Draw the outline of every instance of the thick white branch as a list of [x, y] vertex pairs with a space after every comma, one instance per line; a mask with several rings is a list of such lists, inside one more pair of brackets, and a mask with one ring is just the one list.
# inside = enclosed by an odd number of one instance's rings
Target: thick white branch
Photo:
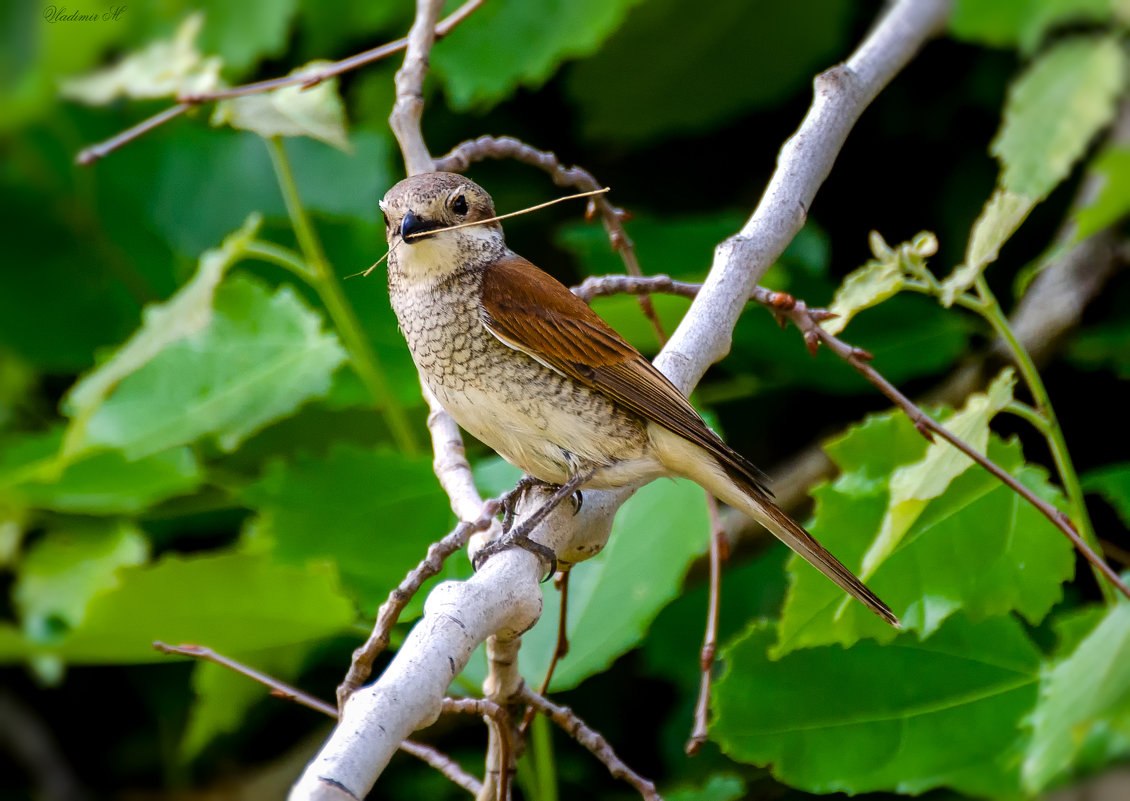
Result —
[[[803, 224], [809, 206], [855, 121], [873, 98], [944, 23], [949, 0], [899, 0], [847, 62], [817, 77], [815, 101], [799, 130], [782, 149], [775, 174], [758, 207], [740, 233], [718, 246], [707, 283], [656, 363], [684, 392], [692, 389], [709, 366], [727, 353], [732, 329], [754, 286]], [[429, 596], [424, 613], [380, 679], [351, 696], [337, 728], [291, 792], [290, 800], [363, 798], [401, 741], [436, 718], [446, 689], [477, 645], [492, 635], [511, 639], [535, 623], [541, 610], [540, 562], [523, 550], [511, 549], [495, 556], [469, 581], [441, 583]], [[420, 0], [403, 69], [397, 74], [397, 101], [391, 120], [410, 174], [427, 171], [433, 164], [420, 133], [421, 91], [439, 1]], [[583, 511], [575, 517], [569, 504], [563, 504], [532, 535], [556, 551], [563, 565], [587, 559], [604, 547], [615, 511], [633, 493], [634, 488], [614, 492], [585, 491]], [[451, 421], [433, 408], [432, 430], [441, 477], [459, 517], [477, 516], [481, 505], [457, 453], [458, 433], [448, 429]], [[536, 507], [542, 498], [532, 493], [518, 517]]]
[[665, 348], [654, 362], [686, 394], [696, 385], [709, 366], [729, 353], [733, 329], [754, 287], [803, 225], [813, 198], [829, 172], [847, 136], [865, 108], [915, 54], [925, 41], [941, 30], [949, 12], [949, 0], [899, 0], [846, 62], [832, 68], [815, 78], [815, 99], [799, 129], [785, 144], [778, 157], [777, 168], [755, 212], [739, 233], [717, 245], [712, 266], [703, 288]]

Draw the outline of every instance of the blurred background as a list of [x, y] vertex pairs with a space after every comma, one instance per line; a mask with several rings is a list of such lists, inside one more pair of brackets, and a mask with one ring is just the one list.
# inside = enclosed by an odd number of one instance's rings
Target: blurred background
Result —
[[[153, 638], [211, 643], [329, 700], [376, 607], [427, 546], [454, 523], [430, 470], [419, 384], [389, 308], [383, 270], [333, 283], [304, 281], [262, 257], [234, 263], [215, 299], [214, 338], [120, 383], [120, 390], [84, 418], [78, 378], [97, 373], [142, 324], [144, 308], [167, 300], [197, 275], [198, 260], [253, 214], [262, 216], [256, 238], [299, 250], [276, 172], [280, 157], [254, 132], [210, 124], [207, 104], [82, 167], [75, 154], [169, 106], [171, 99], [117, 97], [99, 106], [62, 98], [63, 81], [118, 61], [158, 40], [170, 40], [193, 11], [204, 11], [196, 46], [229, 85], [278, 76], [313, 60], [336, 60], [406, 34], [414, 5], [407, 0], [149, 0], [73, 7], [9, 0], [0, 6], [0, 798], [11, 799], [280, 798], [331, 724], [238, 678], [148, 649]], [[863, 0], [722, 0], [692, 7], [675, 0], [491, 0], [435, 48], [423, 127], [434, 156], [480, 134], [511, 135], [581, 166], [612, 189], [610, 199], [634, 215], [627, 227], [645, 271], [700, 281], [716, 245], [749, 218], [785, 142], [810, 105], [812, 76], [850, 55], [884, 5]], [[764, 285], [825, 306], [845, 275], [871, 259], [870, 231], [894, 244], [932, 230], [940, 243], [931, 263], [940, 276], [962, 261], [972, 225], [998, 181], [989, 145], [1000, 126], [1008, 88], [1035, 55], [1070, 37], [1101, 35], [1124, 24], [1111, 3], [1059, 3], [1073, 12], [1056, 18], [1041, 1], [987, 3], [992, 17], [948, 32], [928, 46], [862, 115], [804, 227]], [[676, 518], [694, 540], [675, 559], [667, 596], [655, 599], [614, 651], [566, 678], [557, 699], [580, 712], [641, 773], [674, 791], [672, 797], [781, 799], [806, 797], [755, 765], [733, 761], [709, 743], [700, 757], [686, 755], [705, 603], [704, 512]], [[694, 397], [730, 443], [784, 485], [796, 515], [808, 514], [803, 488], [828, 470], [812, 448], [889, 404], [849, 367], [824, 351], [812, 359], [796, 332], [751, 307], [735, 331], [733, 351], [713, 368]], [[386, 251], [378, 198], [404, 175], [387, 123], [400, 56], [340, 76], [337, 86], [347, 122], [348, 148], [307, 137], [285, 137], [283, 155], [337, 280], [366, 269]], [[1030, 339], [1079, 473], [1098, 470], [1124, 458], [1130, 365], [1126, 247], [1115, 225], [1096, 288], [1067, 328]], [[952, 375], [968, 363], [982, 364], [992, 339], [974, 316], [905, 292], [853, 320], [843, 337], [875, 354], [875, 366], [912, 397], [935, 395], [957, 404]], [[599, 224], [585, 224], [579, 200], [506, 221], [509, 245], [568, 284], [624, 269]], [[722, 641], [745, 628], [748, 620], [776, 616], [787, 586], [786, 552], [739, 526], [724, 588]], [[1007, 313], [1068, 218], [1088, 168], [1078, 167], [1033, 212], [986, 275]], [[541, 736], [555, 779], [527, 767], [520, 790], [529, 798], [629, 798], [632, 794], [563, 734]], [[541, 172], [513, 161], [475, 164], [468, 174], [492, 193], [500, 213], [548, 200], [562, 193]], [[409, 757], [398, 757], [372, 798], [458, 798], [466, 794]], [[444, 720], [421, 736], [480, 771], [485, 732], [476, 721]], [[633, 298], [604, 298], [597, 310], [648, 355], [659, 343]], [[1125, 518], [1099, 494], [1087, 497], [1095, 528], [1109, 546], [1107, 557], [1121, 570], [1129, 548]], [[515, 477], [478, 443], [467, 443], [485, 489], [504, 489]], [[994, 424], [1000, 435], [1020, 434], [1028, 461], [1051, 468], [1048, 450], [1017, 417]], [[1066, 607], [1076, 608], [1100, 597], [1085, 569], [1065, 588]], [[81, 416], [91, 450], [54, 464]], [[657, 298], [669, 333], [687, 302]], [[663, 503], [700, 504], [700, 494], [681, 488], [674, 501], [656, 501], [657, 516], [671, 518]], [[992, 356], [962, 388], [974, 388], [1003, 362]], [[235, 388], [236, 408], [218, 411], [217, 388]], [[239, 376], [270, 366], [258, 387], [239, 387]], [[786, 466], [801, 456], [811, 469], [792, 480]], [[930, 798], [950, 798], [956, 792], [927, 782]], [[1124, 752], [1109, 744], [1096, 769]], [[448, 575], [467, 575], [461, 554]], [[367, 368], [350, 366], [361, 346]]]

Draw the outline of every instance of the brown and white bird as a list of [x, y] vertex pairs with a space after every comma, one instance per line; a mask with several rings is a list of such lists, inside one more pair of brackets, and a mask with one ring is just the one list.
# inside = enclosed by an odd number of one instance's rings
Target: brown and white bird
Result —
[[560, 485], [584, 479], [583, 488], [611, 489], [672, 475], [689, 478], [726, 503], [751, 516], [847, 592], [894, 626], [898, 618], [864, 584], [773, 502], [757, 468], [718, 437], [668, 379], [566, 287], [508, 248], [498, 221], [443, 231], [437, 229], [494, 218], [492, 198], [473, 181], [451, 172], [411, 176], [392, 187], [380, 204], [387, 226], [389, 291], [393, 307], [420, 375], [442, 405], [461, 427], [537, 480]]

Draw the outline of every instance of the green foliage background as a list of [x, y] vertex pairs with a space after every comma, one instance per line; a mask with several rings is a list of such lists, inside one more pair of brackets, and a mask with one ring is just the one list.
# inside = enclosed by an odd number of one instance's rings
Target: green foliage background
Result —
[[[454, 522], [431, 470], [418, 385], [379, 276], [340, 280], [370, 266], [385, 250], [377, 198], [403, 174], [388, 126], [397, 57], [313, 89], [191, 112], [86, 168], [74, 165], [75, 153], [165, 107], [177, 81], [218, 75], [231, 84], [284, 74], [317, 59], [338, 59], [405, 33], [414, 10], [407, 0], [327, 4], [306, 0], [144, 2], [87, 22], [52, 19], [47, 5], [19, 1], [0, 7], [0, 227], [0, 702], [22, 713], [0, 724], [16, 739], [45, 737], [90, 798], [281, 797], [329, 725], [215, 665], [178, 662], [151, 650], [153, 640], [204, 643], [328, 699], [385, 594]], [[1059, 532], [989, 475], [931, 447], [850, 368], [753, 309], [738, 324], [730, 357], [710, 371], [695, 398], [737, 448], [768, 469], [822, 439], [838, 474], [813, 489], [812, 530], [892, 604], [908, 630], [887, 630], [781, 547], [758, 538], [733, 554], [723, 584], [721, 676], [713, 697], [712, 742], [693, 760], [681, 752], [691, 724], [704, 606], [705, 502], [694, 484], [659, 482], [642, 490], [619, 515], [609, 548], [575, 572], [568, 629], [573, 646], [553, 689], [672, 799], [797, 798], [831, 792], [1021, 798], [1100, 772], [1130, 755], [1130, 603], [1106, 601]], [[1126, 93], [1126, 4], [1115, 0], [958, 0], [948, 29], [865, 112], [799, 234], [765, 283], [825, 306], [846, 275], [867, 262], [836, 301], [850, 342], [874, 352], [879, 371], [914, 395], [934, 386], [988, 344], [992, 332], [966, 303], [983, 284], [1011, 311], [1034, 275], [1061, 252], [1050, 233], [1070, 219], [1080, 237], [1123, 226], [1130, 203], [1130, 149], [1103, 137]], [[700, 280], [718, 242], [741, 227], [810, 100], [811, 76], [849, 55], [881, 4], [847, 0], [722, 0], [690, 10], [675, 0], [491, 0], [434, 50], [423, 129], [434, 154], [481, 133], [511, 134], [591, 170], [635, 216], [628, 228], [646, 272]], [[1130, 464], [1125, 457], [1130, 280], [1118, 274], [1043, 372], [1095, 525], [1115, 561], [1130, 548]], [[933, 409], [1038, 494], [1077, 516], [1044, 438], [1004, 408], [1029, 393], [1008, 374], [961, 410]], [[567, 282], [623, 269], [602, 232], [565, 204], [507, 222], [509, 244]], [[524, 798], [629, 797], [578, 745], [538, 723], [518, 777]], [[504, 212], [557, 195], [543, 174], [510, 162], [472, 168]], [[374, 798], [458, 798], [464, 793], [419, 763], [398, 758], [380, 780]], [[478, 723], [445, 720], [422, 736], [480, 772], [485, 738]], [[633, 298], [606, 298], [596, 309], [647, 353], [658, 347]], [[536, 685], [552, 648], [557, 598], [547, 586], [546, 619], [525, 638], [524, 671]], [[0, 750], [0, 797], [47, 798], [16, 749]], [[517, 475], [475, 442], [468, 449], [485, 492], [508, 490]], [[158, 41], [180, 43], [122, 72], [68, 83]], [[1101, 176], [1100, 190], [1079, 207], [1071, 199], [1087, 175]], [[688, 303], [655, 298], [669, 331]], [[475, 660], [454, 687], [475, 693], [484, 665]], [[444, 577], [469, 574], [461, 554]]]

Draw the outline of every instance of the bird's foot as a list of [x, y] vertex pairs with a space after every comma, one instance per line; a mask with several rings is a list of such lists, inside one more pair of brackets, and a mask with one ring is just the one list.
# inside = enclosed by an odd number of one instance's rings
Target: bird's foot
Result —
[[[555, 492], [560, 489], [561, 485], [539, 479], [529, 475], [524, 475], [516, 484], [514, 489], [504, 495], [500, 500], [503, 517], [501, 523], [504, 535], [509, 532], [513, 524], [518, 502], [528, 491], [534, 488], [540, 488]], [[582, 510], [584, 500], [582, 491], [578, 489], [572, 493], [571, 498], [574, 508], [574, 516]]]
[[523, 525], [512, 531], [507, 533], [481, 547], [471, 561], [476, 572], [492, 556], [511, 547], [518, 547], [528, 551], [538, 557], [546, 567], [546, 573], [543, 581], [553, 576], [557, 570], [557, 555], [551, 548], [531, 539], [525, 531], [528, 527]]
[[[547, 564], [546, 580], [557, 571], [557, 555], [552, 549], [531, 539], [529, 535], [566, 497], [572, 498], [574, 503], [574, 515], [580, 511], [583, 500], [579, 487], [592, 477], [594, 470], [572, 475], [565, 484], [559, 486], [528, 476], [523, 477], [514, 489], [502, 501], [504, 512], [502, 524], [503, 535], [479, 550], [472, 561], [476, 572], [490, 556], [511, 547], [520, 547], [535, 554]], [[516, 528], [512, 530], [514, 519], [514, 509], [518, 499], [533, 486], [555, 487], [554, 494], [539, 507]]]

